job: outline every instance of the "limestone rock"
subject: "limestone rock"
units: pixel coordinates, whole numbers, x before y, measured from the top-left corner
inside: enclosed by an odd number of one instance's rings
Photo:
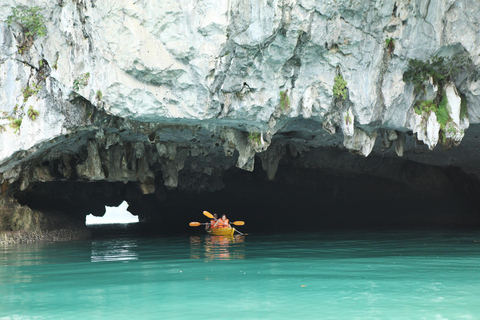
[[[361,129],[356,128],[352,136],[345,136],[344,145],[349,151],[353,152],[366,157],[370,154],[374,146],[378,133],[375,131],[371,133],[368,133]]]
[[[94,183],[103,192],[126,192],[111,186],[117,183],[134,195],[132,210],[142,212],[145,205],[139,200],[144,194],[156,199],[165,199],[165,190],[217,190],[223,186],[222,176],[234,167],[251,172],[255,169],[255,160],[260,159],[269,179],[274,179],[278,168],[283,162],[334,149],[371,157],[403,159],[438,166],[456,166],[479,177],[477,132],[480,121],[480,2],[457,0],[313,1],[309,0],[263,1],[245,0],[188,2],[168,1],[29,1],[28,5],[40,7],[46,19],[46,37],[35,37],[28,50],[19,50],[25,39],[19,24],[7,25],[5,21],[19,1],[3,0],[0,4],[0,179],[3,196],[17,193],[27,195],[37,183]],[[423,82],[424,91],[402,80],[410,59],[425,61],[436,54],[452,58],[453,48],[461,49],[471,60],[472,70],[463,73],[441,88],[431,79]],[[419,115],[413,110],[418,100],[435,100],[442,89],[447,96],[450,120],[443,129],[433,111]],[[341,101],[333,92],[336,74],[341,74],[346,82],[347,97]],[[455,156],[446,155],[436,146],[440,142],[444,146],[456,146]],[[100,200],[96,206],[78,209],[101,213]],[[318,168],[315,161],[304,161],[299,166]],[[336,168],[336,158],[318,156]],[[394,45],[387,45],[385,39],[392,39]],[[379,132],[382,142],[375,144]]]

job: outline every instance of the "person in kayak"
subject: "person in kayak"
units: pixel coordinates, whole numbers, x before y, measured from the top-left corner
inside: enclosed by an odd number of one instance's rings
[[[223,228],[231,228],[229,221],[226,217],[226,215],[222,215],[222,218],[217,220],[217,221],[214,226],[214,227]]]
[[[210,224],[206,224],[206,228],[205,229],[207,230],[215,228],[218,228],[216,227],[215,226],[216,222],[218,221],[217,214],[213,214],[213,218],[210,222]]]

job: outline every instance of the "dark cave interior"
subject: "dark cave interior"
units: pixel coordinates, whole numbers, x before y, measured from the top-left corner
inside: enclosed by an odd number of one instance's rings
[[[480,217],[478,211],[480,186],[476,179],[456,168],[448,167],[434,167],[411,162],[403,163],[399,172],[392,178],[359,173],[348,173],[327,168],[300,168],[285,162],[281,163],[273,181],[268,181],[266,173],[258,160],[254,172],[232,168],[223,173],[222,179],[224,186],[221,190],[213,191],[183,190],[179,188],[171,190],[164,188],[162,177],[155,177],[156,192],[152,194],[143,195],[137,183],[64,181],[38,182],[25,191],[18,191],[15,195],[19,202],[39,210],[56,210],[81,221],[89,213],[99,216],[104,214],[105,206],[117,206],[124,200],[129,203],[128,211],[139,216],[140,222],[136,227],[138,233],[165,234],[202,233],[203,229],[188,227],[190,221],[206,222],[210,220],[202,214],[203,210],[219,214],[226,214],[231,221],[245,221],[246,225],[238,228],[241,232],[260,233],[310,231],[343,228],[453,227],[479,227]],[[184,173],[183,179],[188,179],[188,173]]]

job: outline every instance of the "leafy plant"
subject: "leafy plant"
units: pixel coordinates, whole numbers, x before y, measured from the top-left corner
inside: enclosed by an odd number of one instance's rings
[[[14,133],[16,134],[20,128],[20,127],[22,123],[22,119],[14,119],[10,124],[10,126],[14,129]]]
[[[6,22],[10,26],[15,22],[19,24],[22,28],[25,36],[29,37],[33,37],[37,36],[42,37],[46,34],[45,20],[42,14],[40,13],[41,9],[35,6],[31,7],[20,6],[12,8],[13,10],[12,15],[8,16]]]
[[[437,117],[437,121],[440,125],[441,126],[441,130],[445,131],[446,125],[450,118],[447,108],[448,100],[446,95],[443,95],[443,97],[437,108],[435,112]]]
[[[391,38],[386,38],[385,42],[386,44],[386,46],[389,52],[391,53],[393,52],[395,48],[395,44],[393,38],[389,37]]]
[[[447,81],[451,81],[459,75],[468,71],[474,71],[474,66],[472,61],[467,52],[459,54],[457,54],[451,57],[439,57],[435,56],[428,60],[424,61],[416,59],[410,59],[408,63],[408,67],[403,76],[404,82],[413,84],[418,93],[423,83],[431,78],[433,79],[434,83],[442,85]]]
[[[435,56],[425,61],[414,59],[409,60],[408,67],[403,76],[404,82],[413,84],[415,88],[415,92],[419,93],[422,89],[425,90],[424,83],[431,78],[438,87],[438,91],[434,100],[429,102],[429,106],[434,109],[438,122],[441,126],[441,131],[444,132],[446,125],[450,119],[447,108],[448,100],[443,90],[446,84],[453,81],[459,76],[465,74],[469,76],[475,75],[476,69],[470,57],[467,52],[462,52],[449,57],[441,57]],[[461,95],[461,99],[460,118],[462,119],[468,116],[467,103],[465,96]],[[425,105],[426,101],[421,101],[415,105],[415,112],[419,114],[428,109]]]
[[[33,109],[33,106],[30,106],[27,112],[28,117],[33,121],[38,117],[39,113],[37,110]]]
[[[447,107],[448,103],[448,99],[446,95],[443,95],[441,102],[437,105],[433,100],[425,100],[417,102],[414,108],[415,112],[419,115],[427,115],[432,112],[434,112],[437,118],[437,121],[440,125],[440,135],[442,138],[442,142],[445,143],[446,141],[445,131],[446,131],[447,124],[451,119],[450,115],[449,115]]]
[[[446,130],[446,132],[451,134],[455,134],[457,133],[457,129],[452,125],[450,125]]]
[[[433,111],[434,113],[436,110],[436,106],[433,100],[425,100],[423,101],[419,101],[414,107],[415,112],[419,115],[426,114]]]
[[[280,106],[282,110],[285,110],[289,108],[290,104],[290,100],[286,91],[280,91]]]
[[[38,92],[42,87],[36,84],[32,84],[32,88],[28,85],[22,90],[22,94],[25,102],[27,101],[29,97],[38,93]]]
[[[249,139],[256,143],[256,144],[260,145],[261,143],[261,136],[259,132],[250,132],[248,138]]]
[[[346,87],[347,83],[341,75],[340,74],[336,76],[334,80],[333,93],[336,99],[337,98],[343,100],[345,100],[347,96],[347,92]]]
[[[77,91],[85,87],[88,83],[90,77],[90,73],[86,72],[88,73],[85,73],[76,78],[73,83],[73,88],[76,92]]]
[[[103,96],[101,91],[99,90],[97,90],[96,95],[96,99],[99,101],[101,101]]]

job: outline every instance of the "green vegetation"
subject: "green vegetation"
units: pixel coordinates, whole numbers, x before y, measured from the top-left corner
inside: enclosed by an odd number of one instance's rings
[[[444,131],[446,127],[447,123],[451,119],[447,109],[448,100],[445,94],[441,101],[438,105],[432,100],[425,100],[417,102],[414,108],[415,112],[419,115],[423,114],[427,115],[431,112],[434,112],[436,114],[437,120],[441,127],[441,130]]]
[[[453,126],[451,125],[450,124],[446,130],[446,132],[447,132],[453,135],[457,133],[457,129]],[[463,134],[462,130],[461,133]]]
[[[448,122],[452,120],[448,112],[447,106],[448,104],[448,99],[446,95],[443,95],[442,99],[438,105],[432,100],[425,100],[417,102],[414,108],[415,112],[419,115],[423,115],[428,116],[432,112],[436,114],[437,121],[440,125],[440,136],[442,137],[442,141],[445,145],[446,139],[445,134]],[[452,128],[448,131],[451,132]]]
[[[347,92],[346,87],[347,83],[342,76],[340,74],[335,77],[334,82],[333,91],[334,97],[339,99],[344,100],[347,98]]]
[[[446,95],[444,95],[437,108],[435,112],[437,117],[437,122],[440,124],[442,132],[443,130],[444,132],[448,121],[451,119],[447,109],[448,100]]]
[[[286,91],[280,91],[280,106],[282,110],[285,110],[289,108],[290,106],[290,100]]]
[[[395,44],[393,38],[389,37],[391,38],[386,38],[385,42],[386,44],[386,46],[389,52],[391,53],[393,52],[395,48]]]
[[[101,101],[103,96],[101,91],[99,90],[97,90],[96,95],[96,99],[99,101]]]
[[[22,94],[24,99],[24,102],[27,102],[28,98],[38,93],[38,92],[41,88],[42,87],[36,84],[32,84],[32,88],[28,85],[22,90]]]
[[[261,136],[259,132],[250,132],[248,138],[249,139],[259,145],[261,144]]]
[[[410,59],[408,65],[407,71],[403,74],[403,80],[407,83],[412,83],[415,87],[416,93],[420,92],[424,85],[424,82],[432,78],[435,84],[439,85],[441,88],[447,82],[452,81],[459,75],[463,73],[467,73],[474,70],[473,62],[467,53],[462,53],[449,58],[436,56],[426,61],[423,61],[415,59]]]
[[[414,107],[415,112],[419,115],[426,114],[432,111],[435,112],[436,110],[436,106],[433,100],[424,100],[417,102],[417,103]]]
[[[22,123],[22,119],[14,119],[10,124],[10,125],[14,130],[15,135],[19,130]]]
[[[444,91],[445,85],[454,81],[459,75],[475,76],[475,68],[472,61],[467,52],[462,52],[449,57],[441,57],[435,56],[425,61],[414,59],[409,60],[408,67],[403,76],[403,80],[407,83],[413,83],[416,95],[426,91],[426,83],[432,79],[433,83],[438,86],[438,90],[434,99],[419,101],[414,106],[415,112],[420,115],[426,115],[432,112],[436,113],[437,121],[440,125],[440,133],[443,143],[446,144],[446,132],[452,133],[455,128],[447,125],[451,120],[448,109],[448,99]],[[462,119],[468,116],[467,103],[466,98],[460,94],[461,99],[460,118]]]
[[[88,83],[90,76],[91,75],[87,72],[79,76],[79,77],[74,80],[73,84],[73,88],[76,92],[77,91],[85,87]]]
[[[33,109],[33,106],[30,106],[27,112],[28,117],[33,121],[38,117],[39,113],[37,110]]]
[[[12,8],[13,10],[12,15],[8,16],[6,23],[10,26],[15,22],[21,26],[26,37],[33,37],[37,36],[42,37],[46,34],[45,20],[42,14],[40,13],[41,9],[35,6],[31,7],[20,6]]]

